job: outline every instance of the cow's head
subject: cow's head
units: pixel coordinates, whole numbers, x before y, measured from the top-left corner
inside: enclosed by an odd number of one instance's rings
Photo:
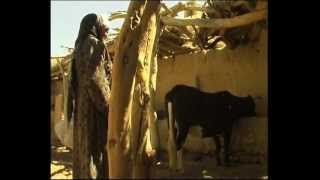
[[[237,99],[234,104],[234,109],[236,116],[241,117],[249,117],[256,116],[255,106],[256,108],[256,106],[253,98],[250,95],[246,97],[237,98]]]

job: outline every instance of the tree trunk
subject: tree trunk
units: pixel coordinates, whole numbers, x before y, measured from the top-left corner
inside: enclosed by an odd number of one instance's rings
[[[148,177],[149,173],[149,163],[147,163],[148,157],[145,150],[147,138],[146,133],[149,126],[148,119],[148,115],[151,111],[147,109],[151,97],[149,88],[150,78],[150,65],[154,54],[153,51],[156,40],[156,22],[159,21],[158,14],[160,2],[156,1],[131,1],[128,10],[127,16],[121,29],[119,43],[116,47],[115,61],[112,76],[113,81],[111,93],[108,128],[108,146],[107,144],[109,163],[109,178],[115,178]]]
[[[133,175],[134,178],[143,178],[150,177],[150,166],[155,159],[156,151],[159,147],[159,142],[156,124],[156,120],[154,99],[156,84],[157,62],[156,55],[158,47],[158,43],[160,34],[160,16],[159,18],[160,2],[151,1],[147,3],[141,23],[143,29],[141,32],[141,44],[139,45],[139,51],[138,64],[135,79],[135,91],[133,98],[132,125],[133,151],[134,158]]]
[[[149,82],[150,88],[150,95],[151,97],[150,102],[150,106],[148,106],[150,109],[150,119],[149,125],[150,131],[150,137],[152,149],[158,151],[160,147],[160,141],[158,133],[157,123],[156,122],[157,118],[155,106],[156,83],[157,77],[158,68],[157,63],[157,55],[159,47],[160,31],[161,27],[160,26],[160,19],[159,15],[157,15],[156,26],[156,33],[155,42],[152,54],[150,66],[151,66],[150,71],[150,84]]]

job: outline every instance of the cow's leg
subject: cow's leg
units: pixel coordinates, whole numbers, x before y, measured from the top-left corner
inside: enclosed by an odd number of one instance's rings
[[[177,170],[181,173],[183,173],[184,172],[183,163],[182,151],[183,151],[182,147],[186,139],[188,132],[188,128],[189,130],[188,126],[182,125],[178,126],[176,126],[178,130],[177,143]]]
[[[189,128],[189,127],[181,123],[180,123],[177,128],[178,129],[176,141],[177,143],[177,150],[183,149],[182,148],[182,147],[187,137],[188,132]]]
[[[173,124],[173,113],[172,102],[168,102],[167,107],[168,105],[168,126],[169,130],[168,145],[169,164],[170,169],[174,169],[174,171],[177,167],[176,163],[177,159],[177,152],[176,147],[175,136],[173,130],[174,129]]]
[[[230,165],[229,162],[230,162],[229,159],[230,152],[229,151],[230,143],[231,135],[231,131],[232,133],[231,129],[228,129],[228,130],[224,132],[224,157],[226,165],[228,166]]]
[[[214,135],[213,138],[215,142],[216,146],[216,155],[217,165],[220,166],[221,164],[220,155],[221,149],[221,145],[219,137],[216,135]]]

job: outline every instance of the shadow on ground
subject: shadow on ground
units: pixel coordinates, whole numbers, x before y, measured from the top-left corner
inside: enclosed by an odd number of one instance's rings
[[[214,156],[202,156],[202,158],[199,158],[200,154],[184,152],[183,159],[184,172],[182,173],[172,171],[168,167],[168,158],[167,154],[162,152],[160,155],[160,160],[158,163],[151,167],[151,178],[182,178],[186,179],[195,178],[203,178],[226,179],[267,179],[267,164],[233,164],[229,167],[220,166],[216,166],[216,161]],[[51,179],[72,179],[72,151],[63,146],[56,145],[51,147]]]
[[[184,152],[183,159],[184,157],[183,164],[184,170],[182,173],[176,172],[169,170],[168,165],[168,158],[166,154],[162,154],[159,162],[152,169],[152,174],[153,178],[182,178],[186,179],[191,178],[206,178],[229,179],[267,179],[267,164],[253,164],[233,163],[230,167],[218,166],[216,165],[216,161],[214,156],[203,156],[200,160],[199,155],[200,154]]]

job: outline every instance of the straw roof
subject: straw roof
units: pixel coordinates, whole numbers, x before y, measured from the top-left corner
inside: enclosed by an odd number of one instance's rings
[[[170,8],[163,3],[161,3],[160,17],[161,21],[158,56],[161,59],[181,54],[194,53],[202,51],[206,51],[212,49],[221,49],[225,47],[233,49],[240,45],[249,43],[256,40],[262,28],[266,28],[267,8],[267,0],[259,0],[255,1],[245,0],[230,0],[226,1],[216,0],[207,0],[202,6],[195,1],[184,3],[179,2]],[[53,57],[51,63],[52,77],[61,74],[60,64],[64,69],[68,68],[72,55],[72,53],[64,57]],[[111,56],[114,57],[117,42],[121,29],[116,28],[114,33],[108,35],[108,39],[106,43]],[[110,21],[128,16],[125,11],[112,12],[109,18]],[[184,13],[183,17],[177,15]]]
[[[234,48],[240,44],[249,42],[251,40],[255,40],[257,35],[261,29],[260,27],[266,25],[267,7],[267,1],[261,0],[256,2],[247,0],[231,0],[227,1],[215,0],[208,0],[202,5],[201,5],[194,1],[183,3],[180,2],[169,8],[163,2],[161,5],[160,15],[161,21],[161,25],[158,56],[161,58],[175,55],[205,51],[211,49],[219,49],[228,44],[230,48]],[[111,54],[114,54],[116,44],[120,29],[116,29],[117,33],[114,33],[107,43]],[[126,17],[126,11],[118,11],[111,14],[109,21]],[[184,17],[182,18],[177,15],[183,13],[184,13]]]

